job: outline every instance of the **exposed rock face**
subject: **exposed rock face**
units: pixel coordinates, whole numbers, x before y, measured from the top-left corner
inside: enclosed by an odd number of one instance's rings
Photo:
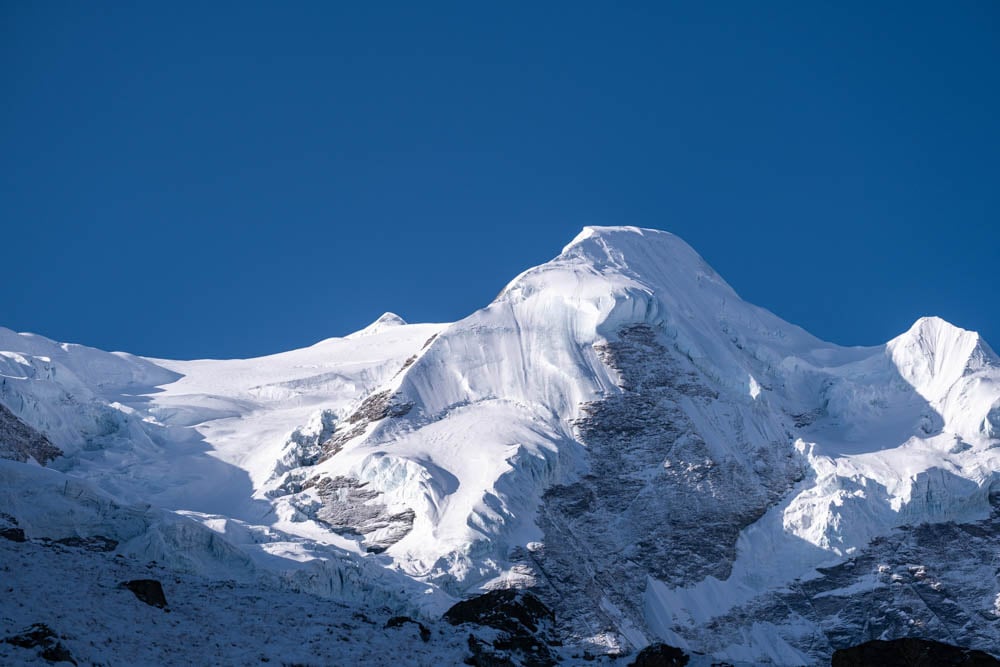
[[[45,436],[26,424],[5,406],[0,403],[0,458],[12,459],[21,462],[33,459],[42,465],[46,465],[55,458],[63,455],[62,451],[48,440]]]
[[[401,401],[393,392],[386,390],[369,395],[323,445],[322,452],[319,461],[321,462],[337,454],[347,442],[363,434],[370,424],[383,419],[401,417],[409,413],[413,406],[412,403]]]
[[[744,439],[728,445],[745,454],[741,461],[712,448],[691,415],[707,414],[722,415],[736,422],[740,417],[684,356],[659,342],[657,330],[645,324],[622,328],[617,340],[596,347],[602,361],[619,375],[621,392],[585,406],[585,416],[576,423],[580,440],[587,448],[590,470],[576,483],[551,487],[545,494],[538,521],[545,532],[544,547],[533,552],[535,562],[543,574],[540,593],[564,615],[563,630],[580,637],[612,635],[622,620],[642,628],[642,595],[649,575],[678,586],[712,575],[724,579],[729,574],[739,530],[755,521],[804,474],[788,442]]]
[[[935,641],[915,638],[905,638],[885,641],[875,640],[849,648],[837,650],[833,655],[832,667],[867,667],[877,665],[884,667],[989,667],[1000,666],[1000,660],[984,652],[964,649]]]
[[[335,413],[331,410],[322,410],[306,425],[295,429],[289,436],[284,446],[282,456],[276,465],[274,475],[279,475],[293,469],[315,465],[323,455],[329,441],[332,437],[337,425]]]
[[[717,651],[737,640],[745,627],[761,622],[785,629],[784,636],[797,635],[790,643],[814,664],[822,664],[844,649],[882,637],[945,637],[954,645],[987,651],[997,651],[997,628],[1000,623],[1000,596],[997,592],[998,548],[1000,541],[1000,512],[988,520],[970,524],[943,523],[906,527],[889,536],[875,539],[863,552],[838,565],[818,570],[819,576],[802,581],[777,594],[762,597],[712,621],[695,636],[709,652]],[[813,627],[819,630],[790,632],[793,627]],[[877,662],[845,662],[841,664],[897,664]],[[927,664],[967,664],[931,662]],[[893,651],[910,644],[899,644]]]
[[[409,509],[398,512],[390,512],[385,505],[378,502],[380,494],[368,488],[368,484],[354,479],[339,476],[321,478],[315,484],[315,491],[322,503],[314,512],[315,519],[327,525],[333,530],[342,534],[363,536],[367,552],[380,553],[404,537],[412,529],[415,513]]]
[[[323,410],[307,425],[293,431],[285,445],[284,456],[275,469],[274,478],[284,474],[279,486],[267,493],[268,497],[293,496],[290,503],[305,515],[327,526],[338,534],[361,537],[368,553],[380,553],[403,538],[412,529],[415,513],[411,508],[391,511],[380,500],[382,495],[354,477],[317,475],[311,468],[340,452],[345,443],[363,434],[370,424],[387,418],[402,417],[410,411],[413,404],[401,401],[393,392],[387,390],[368,395],[351,415],[338,424],[333,411]]]
[[[315,473],[314,467],[339,453],[347,442],[364,434],[371,424],[385,419],[406,416],[413,404],[401,400],[391,391],[385,390],[368,395],[348,417],[338,423],[332,410],[324,410],[317,414],[310,423],[293,431],[285,445],[283,457],[275,469],[272,479],[281,477],[280,485],[266,493],[271,498],[291,496],[289,502],[299,511],[342,535],[362,537],[367,553],[381,553],[400,540],[412,529],[415,513],[410,508],[390,510],[381,500],[381,494],[358,479],[341,475],[332,476]],[[411,357],[404,363],[404,369],[413,362]]]

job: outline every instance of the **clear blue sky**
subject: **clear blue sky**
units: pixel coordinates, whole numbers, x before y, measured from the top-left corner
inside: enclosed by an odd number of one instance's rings
[[[505,3],[198,3],[4,2],[0,11],[0,253],[0,325],[105,348],[166,357],[243,356],[279,351],[356,330],[388,309],[411,321],[453,321],[486,304],[518,271],[551,258],[586,224],[630,224],[671,230],[689,241],[744,297],[825,338],[843,344],[876,344],[902,332],[920,315],[937,314],[1000,345],[1000,3],[889,2]]]

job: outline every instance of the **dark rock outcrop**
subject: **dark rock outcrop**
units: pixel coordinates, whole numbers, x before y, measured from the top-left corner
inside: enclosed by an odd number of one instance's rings
[[[77,537],[64,538],[53,541],[57,544],[68,547],[83,549],[88,551],[103,552],[109,552],[114,551],[117,547],[118,541],[99,535],[95,536]]]
[[[557,663],[549,647],[559,644],[554,639],[553,629],[555,618],[552,612],[531,592],[514,589],[501,589],[492,591],[458,603],[445,612],[444,619],[454,625],[468,624],[492,629],[494,632],[476,634],[475,629],[469,637],[469,647],[472,655],[468,663],[479,667],[508,666],[547,667]]]
[[[26,542],[26,537],[24,531],[20,528],[16,518],[8,514],[0,512],[0,538],[16,542]]]
[[[44,466],[57,457],[62,456],[63,452],[49,441],[47,437],[24,422],[5,406],[0,403],[0,458],[12,459],[16,461],[23,462],[33,459]]]
[[[856,646],[835,651],[832,660],[832,667],[945,667],[1000,667],[1000,660],[982,651],[966,649],[935,641],[915,638],[903,638],[892,640],[873,640]]]
[[[125,587],[132,591],[139,600],[151,606],[163,608],[167,607],[167,603],[161,583],[153,579],[140,579],[128,581],[123,583]]]
[[[16,542],[26,542],[26,537],[24,531],[19,528],[0,528],[0,538],[1,538]]]
[[[401,627],[407,624],[413,624],[417,626],[421,638],[424,642],[428,642],[431,637],[431,632],[429,628],[422,623],[407,616],[396,616],[389,619],[384,626],[387,629],[392,628]]]
[[[689,657],[681,649],[662,643],[654,643],[641,650],[629,667],[684,667],[689,661]]]
[[[66,662],[76,665],[77,663],[68,648],[62,644],[57,633],[45,624],[37,623],[18,634],[6,637],[1,641],[25,649],[38,649],[39,656],[45,660],[52,663]]]

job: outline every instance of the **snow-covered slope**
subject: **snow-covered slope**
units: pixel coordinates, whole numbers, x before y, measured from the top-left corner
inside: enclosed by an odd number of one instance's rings
[[[149,503],[217,533],[255,569],[314,592],[333,591],[326,578],[346,568],[362,573],[351,599],[379,598],[433,616],[458,597],[497,586],[532,586],[554,610],[567,642],[594,652],[629,652],[657,639],[727,659],[792,664],[818,661],[874,628],[838,632],[835,621],[821,614],[754,618],[746,609],[769,608],[790,589],[870,550],[874,539],[894,539],[899,527],[927,522],[989,522],[1000,492],[1000,359],[978,335],[929,317],[884,346],[852,349],[831,345],[745,301],[684,242],[669,233],[646,229],[587,227],[554,260],[518,275],[490,305],[451,325],[411,325],[389,312],[355,334],[284,354],[249,360],[166,361],[105,352],[0,330],[0,403],[25,427],[65,453],[49,465],[122,503]],[[970,611],[996,618],[996,580],[954,594]],[[968,637],[980,649],[1000,645],[1000,627],[991,621]],[[873,573],[858,573],[856,582],[838,579],[840,589],[866,586]],[[306,565],[314,569],[308,578],[291,576]],[[9,463],[11,477],[28,464]]]

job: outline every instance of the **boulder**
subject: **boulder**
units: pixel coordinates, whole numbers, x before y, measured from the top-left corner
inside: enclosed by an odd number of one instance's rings
[[[151,606],[162,608],[166,607],[167,603],[161,583],[159,581],[151,579],[139,579],[125,582],[122,585],[132,591],[139,600]]]

